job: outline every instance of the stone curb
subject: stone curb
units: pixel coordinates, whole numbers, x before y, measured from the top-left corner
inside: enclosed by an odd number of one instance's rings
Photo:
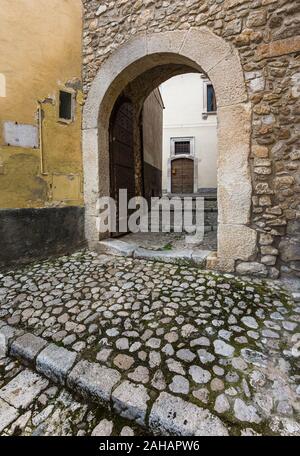
[[[121,380],[121,375],[118,371],[96,363],[78,359],[78,354],[25,331],[21,331],[0,320],[0,353],[3,348],[5,353],[20,360],[25,365],[29,364],[39,372],[54,382],[66,386],[72,391],[93,402],[105,406],[123,417],[134,421],[156,434],[186,436],[191,435],[201,436],[218,435],[228,435],[228,431],[220,419],[206,410],[166,392],[160,393],[158,398],[150,405],[151,392],[143,385],[126,380]]]
[[[189,264],[195,267],[204,268],[206,267],[206,258],[213,252],[206,250],[196,252],[190,249],[166,251],[159,251],[141,248],[134,244],[130,244],[120,240],[109,239],[107,240],[101,241],[97,244],[96,248],[99,253],[117,256],[129,257],[137,259],[142,259],[173,264]]]

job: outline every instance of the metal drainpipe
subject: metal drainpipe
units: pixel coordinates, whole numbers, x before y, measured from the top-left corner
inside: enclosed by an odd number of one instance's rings
[[[43,134],[42,125],[42,121],[43,121],[42,117],[43,113],[42,107],[42,103],[39,99],[38,102],[38,106],[39,104],[38,112],[39,132],[40,160],[40,170],[42,175],[47,175],[46,171],[45,173],[43,146],[43,137],[42,132]]]

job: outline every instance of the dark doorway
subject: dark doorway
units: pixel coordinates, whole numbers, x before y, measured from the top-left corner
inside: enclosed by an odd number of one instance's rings
[[[182,194],[189,193],[193,193],[194,188],[193,184],[194,180],[194,161],[190,159],[183,158],[181,159],[177,159],[172,161],[172,167],[171,171],[172,177],[172,187],[171,189],[172,193]]]
[[[115,233],[111,233],[113,237],[120,235],[119,230],[119,218],[118,213],[119,191],[121,189],[127,189],[128,201],[135,196],[135,168],[133,142],[133,106],[131,101],[121,97],[117,102],[111,117],[110,128],[110,189],[111,197],[115,199],[117,206],[117,229]]]

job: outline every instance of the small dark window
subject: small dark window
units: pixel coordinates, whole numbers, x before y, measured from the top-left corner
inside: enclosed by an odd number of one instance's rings
[[[64,91],[60,91],[59,96],[59,119],[71,121],[72,119],[72,94],[69,92]]]
[[[210,84],[208,85],[207,86],[207,112],[216,112],[217,110],[216,98],[214,89],[212,85]]]
[[[175,141],[175,155],[190,154],[190,141]]]

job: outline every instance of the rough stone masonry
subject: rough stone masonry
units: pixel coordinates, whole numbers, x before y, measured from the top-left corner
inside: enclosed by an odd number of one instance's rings
[[[83,75],[84,91],[86,95],[100,67],[113,51],[133,36],[143,32],[151,33],[184,30],[194,27],[206,26],[215,34],[223,38],[237,49],[242,66],[252,110],[251,147],[252,201],[250,227],[257,231],[257,249],[247,261],[237,261],[236,270],[241,273],[252,273],[273,278],[292,275],[300,277],[300,222],[299,201],[300,188],[299,113],[300,109],[299,98],[300,64],[299,60],[300,40],[299,32],[300,6],[298,0],[172,0],[140,0],[132,2],[125,0],[109,1],[83,0],[84,9],[83,58]]]

